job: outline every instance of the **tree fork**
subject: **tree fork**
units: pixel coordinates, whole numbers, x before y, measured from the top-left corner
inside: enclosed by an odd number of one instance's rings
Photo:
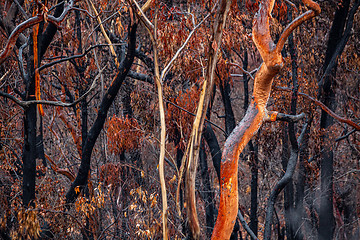
[[[310,10],[304,13],[292,21],[285,29],[276,45],[273,43],[270,33],[270,19],[275,0],[262,0],[260,8],[253,21],[253,40],[264,62],[261,66],[255,78],[254,83],[253,97],[245,116],[242,120],[236,127],[226,141],[223,152],[221,164],[220,193],[220,202],[217,220],[213,232],[212,239],[229,239],[235,222],[238,210],[238,159],[240,154],[250,140],[258,130],[264,121],[267,115],[266,106],[270,93],[273,79],[279,72],[284,63],[281,55],[281,51],[288,37],[297,26],[319,14],[321,10],[318,4],[310,0],[303,0],[303,2]]]

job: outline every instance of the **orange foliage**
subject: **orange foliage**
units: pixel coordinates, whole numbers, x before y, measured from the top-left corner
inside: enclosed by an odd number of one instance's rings
[[[119,117],[113,116],[108,123],[107,135],[108,139],[108,147],[110,151],[115,154],[119,154],[124,151],[137,148],[139,146],[141,138],[143,137],[143,133],[141,130],[140,126],[136,120],[132,118],[123,117]]]
[[[190,113],[195,113],[199,97],[200,89],[194,86],[190,89],[186,90],[180,90],[176,98],[173,102],[179,107],[177,107],[171,104],[168,105],[167,114],[166,119],[168,119],[167,123],[168,125],[168,134],[171,140],[175,140],[176,137],[179,136],[179,131],[181,138],[180,143],[178,147],[184,149],[186,144],[186,137],[190,136],[192,124],[195,118]],[[187,114],[184,110],[191,112]],[[185,110],[178,108],[180,107]]]

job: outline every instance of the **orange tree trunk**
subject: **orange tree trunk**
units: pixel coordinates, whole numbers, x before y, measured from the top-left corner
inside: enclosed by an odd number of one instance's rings
[[[285,29],[276,45],[274,43],[270,35],[269,22],[274,4],[275,0],[263,0],[260,8],[253,21],[253,40],[264,61],[255,77],[253,95],[252,100],[244,117],[227,139],[224,148],[221,162],[220,185],[220,202],[217,220],[213,232],[212,239],[229,239],[235,222],[238,210],[238,159],[240,154],[250,140],[258,130],[265,119],[269,117],[267,113],[266,106],[270,93],[273,80],[280,70],[283,65],[283,60],[281,55],[281,51],[287,38],[293,30],[303,22],[312,18],[320,13],[320,8],[317,4],[310,0],[303,0],[304,4],[311,9],[292,21]],[[276,120],[276,115],[273,115],[275,118],[270,120]]]

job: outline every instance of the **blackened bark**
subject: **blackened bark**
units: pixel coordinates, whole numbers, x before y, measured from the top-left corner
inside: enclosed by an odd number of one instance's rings
[[[257,199],[258,201],[257,193],[258,195],[258,150],[257,145],[253,144],[253,141],[249,141],[249,148],[251,156],[251,191],[250,196],[251,200],[250,213],[250,225],[249,223],[250,228],[257,237],[258,225],[257,212],[258,204]]]
[[[293,187],[291,179],[284,189],[284,203],[285,217],[286,235],[288,239],[293,239],[292,222],[293,200]],[[282,163],[283,171],[286,171],[287,166],[289,158],[289,152],[288,133],[288,129],[286,125],[287,124],[283,124],[283,128],[282,147]]]
[[[36,167],[36,123],[37,105],[31,105],[25,110],[24,115],[24,135],[23,158],[22,156],[23,164],[23,205],[26,207],[33,204],[32,202],[35,198],[35,189]],[[35,92],[34,81],[32,81],[27,91],[29,94],[34,96]],[[27,97],[27,100],[35,100],[34,97]]]
[[[87,137],[88,131],[88,105],[86,97],[81,101],[81,121],[82,145],[82,153],[83,153]]]
[[[136,34],[137,24],[133,23],[129,25],[129,38],[128,51],[124,61],[122,61],[118,69],[118,71],[111,85],[107,91],[100,105],[96,119],[94,123],[88,133],[82,154],[81,162],[76,179],[74,181],[70,187],[66,195],[66,202],[71,203],[75,201],[78,195],[75,191],[75,187],[79,187],[81,191],[86,185],[90,169],[91,157],[92,152],[96,141],[104,125],[107,115],[108,111],[116,96],[119,90],[131,67],[134,60],[136,41]]]
[[[22,160],[23,160],[23,203],[24,207],[28,207],[30,205],[34,205],[35,195],[36,173],[36,157],[37,153],[36,148],[37,116],[37,107],[34,103],[24,110],[24,140]],[[29,52],[27,57],[28,69],[27,78],[24,79],[25,91],[25,100],[35,100],[35,82],[34,73],[35,75],[34,65],[33,42],[31,36],[30,41]]]
[[[286,233],[287,239],[295,239],[294,219],[295,221],[294,202],[294,188],[292,178],[284,189],[284,201],[285,217]],[[288,38],[289,46],[289,51],[292,62],[291,61],[292,69],[292,81],[293,85],[291,101],[290,106],[290,114],[296,115],[297,100],[298,94],[298,88],[299,88],[297,76],[297,59],[296,52],[293,40],[293,34],[291,33]],[[284,171],[286,171],[287,164],[289,159],[288,136],[291,138],[290,141],[296,141],[295,134],[295,125],[293,122],[289,122],[287,128],[284,127],[283,147],[282,162]],[[292,21],[291,11],[288,12],[289,21]]]
[[[305,215],[304,206],[305,188],[306,176],[305,162],[309,157],[308,147],[311,119],[309,125],[305,132],[303,142],[300,147],[299,154],[299,164],[297,176],[295,196],[295,201],[294,224],[295,240],[304,240],[304,234],[302,230],[302,226],[304,225],[304,220]]]
[[[265,226],[264,233],[264,239],[271,239],[271,228],[274,211],[274,205],[278,196],[287,184],[291,181],[296,167],[299,149],[297,145],[301,145],[305,131],[309,124],[305,124],[302,132],[298,139],[296,139],[295,132],[289,129],[289,138],[291,147],[290,156],[287,164],[286,171],[283,177],[277,182],[270,195],[268,200],[268,204],[266,212]]]
[[[39,38],[39,43],[41,40],[41,44],[39,49],[40,57],[39,59],[41,59],[45,53],[48,48],[54,37],[57,32],[58,28],[57,26],[51,23],[49,23],[47,27],[43,33],[41,34],[41,38]],[[55,11],[53,15],[55,17],[59,17],[63,13],[65,1],[62,1],[55,9]]]
[[[42,143],[42,124],[39,125],[39,130],[37,127],[37,105],[30,105],[28,108],[24,109],[24,142],[22,159],[23,159],[23,206],[29,206],[35,198],[36,161],[37,156],[43,157],[43,145],[41,145],[37,148],[37,143]],[[35,93],[34,62],[32,36],[30,42],[29,53],[27,57],[28,67],[28,77],[24,79],[25,89],[25,100],[35,100]],[[39,55],[38,58],[40,63],[42,58],[51,42],[57,30],[56,26],[50,23],[44,33],[39,33],[38,40],[38,51]],[[54,17],[60,16],[63,11],[64,4],[61,4],[56,7]]]
[[[333,211],[333,152],[329,150],[322,152],[320,168],[321,166],[321,197],[320,201],[319,224],[319,234],[318,239],[320,240],[333,239],[333,234],[335,226]]]
[[[41,159],[44,166],[45,167],[47,166],[47,162],[46,162],[44,149],[43,134],[43,120],[40,114],[37,115],[38,124],[39,124],[36,135],[36,158]]]
[[[216,136],[210,124],[206,121],[205,120],[204,127],[203,136],[210,150],[211,155],[212,157],[213,165],[217,174],[218,179],[220,182],[220,169],[221,157],[222,153]]]
[[[321,193],[320,202],[319,223],[318,238],[319,240],[332,239],[335,226],[333,207],[333,153],[329,143],[327,134],[322,135],[323,147],[324,150],[321,155],[320,171],[321,181]],[[342,37],[350,3],[350,0],[344,0],[340,6],[336,10],[333,23],[330,31],[325,58],[324,67],[325,72],[333,57],[340,41]],[[324,104],[332,110],[335,108],[335,97],[333,76],[335,78],[336,67],[336,63],[332,69],[332,76],[326,75],[320,84],[320,92],[319,97]],[[322,129],[327,129],[332,123],[332,118],[324,111],[321,112],[320,127]]]
[[[209,174],[208,169],[207,159],[204,142],[204,139],[202,139],[202,143],[200,149],[199,155],[200,161],[200,173],[202,178],[203,188],[204,193],[203,194],[205,206],[206,220],[206,229],[207,237],[210,238],[212,233],[212,230],[214,226],[215,222],[214,220],[215,208],[213,200],[214,198],[214,194],[211,188],[211,183]]]
[[[228,79],[224,81],[220,79],[220,83],[219,85],[222,98],[224,106],[225,112],[225,131],[228,137],[232,131],[235,127],[236,126],[234,114],[232,108],[230,96],[231,89],[230,88],[229,79]]]

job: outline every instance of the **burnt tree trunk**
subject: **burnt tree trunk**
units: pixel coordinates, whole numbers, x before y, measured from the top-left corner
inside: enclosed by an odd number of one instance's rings
[[[42,142],[42,125],[37,122],[38,116],[38,110],[36,105],[34,103],[24,110],[24,141],[22,158],[23,162],[23,204],[25,207],[32,203],[35,198],[36,166],[36,160],[37,156],[42,157],[43,151],[43,145],[38,145],[41,147],[37,149],[37,142]],[[24,80],[25,88],[25,101],[35,100],[35,70],[34,65],[33,38],[30,36],[29,53],[27,57],[28,67],[28,73]],[[41,60],[57,31],[57,27],[50,22],[44,32],[42,32],[42,24],[37,37],[38,39],[38,55],[37,57],[38,61],[37,65],[41,64]],[[57,6],[55,10],[54,16],[59,17],[65,8],[63,3]],[[39,125],[41,129],[37,129]]]
[[[75,191],[75,187],[79,187],[81,191],[85,186],[86,186],[90,169],[91,157],[94,146],[99,135],[104,125],[107,115],[108,111],[116,96],[131,67],[134,60],[136,40],[136,34],[137,24],[132,20],[129,26],[129,32],[128,41],[129,41],[127,54],[125,58],[121,63],[118,69],[117,73],[100,104],[98,113],[94,123],[89,131],[84,145],[80,167],[78,171],[77,177],[71,185],[66,195],[66,202],[71,203],[75,201],[78,195]]]
[[[203,199],[205,204],[206,226],[206,233],[208,238],[211,236],[212,230],[214,226],[215,222],[214,220],[215,208],[213,200],[214,198],[214,194],[211,188],[211,183],[209,174],[208,170],[207,157],[205,149],[204,139],[203,138],[199,154],[200,164],[199,163],[201,178],[202,176],[203,190]]]
[[[320,171],[321,181],[321,192],[320,205],[318,238],[319,240],[332,239],[335,227],[335,223],[333,209],[333,152],[326,132],[322,137],[322,146],[323,150],[321,154],[320,166],[321,172]],[[336,10],[333,23],[330,31],[325,58],[324,67],[324,71],[325,73],[337,49],[343,35],[345,25],[350,3],[350,0],[344,0],[340,6]],[[335,110],[335,81],[332,80],[335,76],[336,68],[336,64],[334,64],[329,75],[326,74],[320,81],[319,92],[320,92],[319,97],[326,106],[332,110]],[[333,119],[324,111],[321,112],[320,128],[324,131],[330,126],[332,125]]]

